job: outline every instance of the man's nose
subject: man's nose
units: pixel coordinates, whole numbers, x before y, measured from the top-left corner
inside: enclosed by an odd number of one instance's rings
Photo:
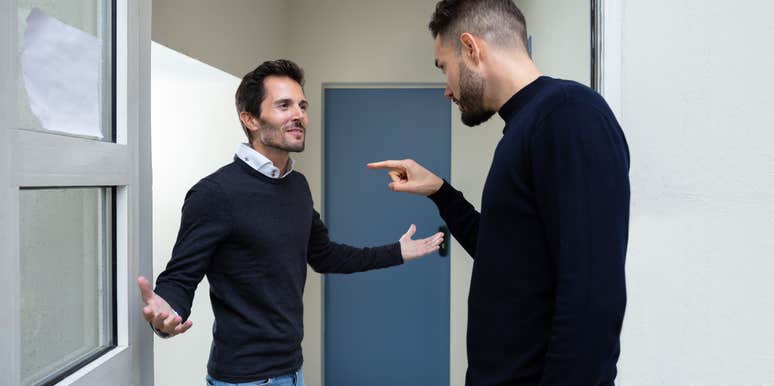
[[[449,99],[452,100],[453,98],[453,94],[449,86],[447,84],[444,91],[444,96]]]
[[[302,106],[296,105],[294,109],[293,110],[293,119],[296,120],[300,120],[304,117],[306,116],[306,110],[301,107]]]

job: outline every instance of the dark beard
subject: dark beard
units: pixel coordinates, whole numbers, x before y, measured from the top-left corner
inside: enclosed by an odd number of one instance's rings
[[[466,125],[471,127],[476,126],[486,121],[491,118],[495,111],[489,111],[484,109],[482,105],[485,83],[483,78],[472,71],[460,60],[459,64],[460,84],[460,97],[458,101],[461,112],[461,121]]]

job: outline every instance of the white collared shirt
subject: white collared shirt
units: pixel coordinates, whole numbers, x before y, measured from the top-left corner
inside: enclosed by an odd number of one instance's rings
[[[284,178],[292,172],[294,168],[295,162],[292,158],[289,158],[287,170],[283,175],[280,175],[280,169],[275,166],[271,160],[254,149],[247,143],[242,143],[237,147],[236,156],[240,159],[245,162],[251,167],[262,174],[270,178],[277,179]]]

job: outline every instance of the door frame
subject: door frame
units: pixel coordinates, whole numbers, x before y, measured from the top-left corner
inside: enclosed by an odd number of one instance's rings
[[[19,187],[96,186],[116,186],[115,247],[115,321],[116,347],[62,379],[58,384],[92,385],[114,384],[118,385],[153,384],[153,338],[142,315],[140,298],[134,281],[139,274],[152,278],[150,98],[151,1],[115,1],[115,90],[114,128],[116,135],[115,142],[102,142],[66,135],[17,128],[17,29],[17,0],[0,0],[0,99],[0,292],[5,300],[2,304],[6,310],[0,317],[0,372],[10,384],[21,384],[20,258],[19,233]],[[56,159],[57,165],[45,161]]]
[[[591,79],[591,87],[604,96],[611,109],[620,122],[622,118],[622,58],[623,2],[616,0],[591,0]]]

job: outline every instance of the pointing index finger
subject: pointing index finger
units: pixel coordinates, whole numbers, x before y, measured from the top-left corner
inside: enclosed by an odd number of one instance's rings
[[[402,162],[401,161],[393,160],[384,160],[386,161],[374,162],[367,164],[367,167],[371,169],[375,169],[398,168],[403,168]]]

